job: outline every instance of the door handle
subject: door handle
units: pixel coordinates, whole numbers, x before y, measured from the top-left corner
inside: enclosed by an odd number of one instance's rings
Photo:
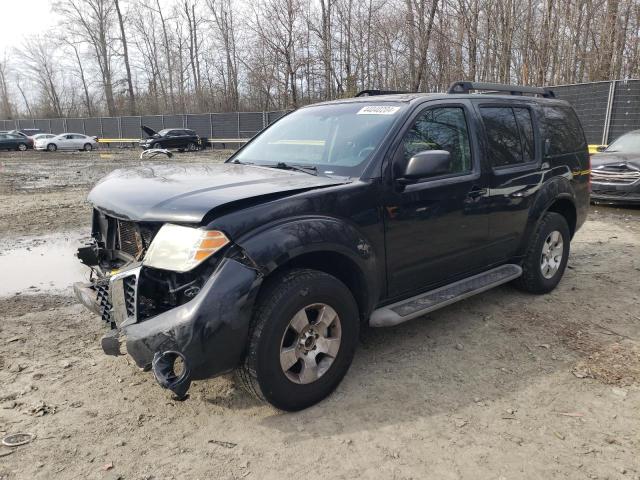
[[[477,198],[483,196],[487,194],[487,188],[473,187],[469,193],[468,192],[468,197],[473,198]]]

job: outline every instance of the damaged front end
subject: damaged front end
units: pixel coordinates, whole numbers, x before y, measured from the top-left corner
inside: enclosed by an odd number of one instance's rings
[[[592,200],[603,203],[640,204],[640,160],[595,160],[591,173],[592,191],[591,196]]]
[[[123,355],[123,347],[141,369],[153,369],[155,378],[162,386],[171,390],[179,397],[184,397],[192,379],[208,378],[231,370],[238,364],[244,351],[253,304],[262,276],[237,247],[230,243],[187,271],[174,271],[154,266],[144,258],[162,225],[146,225],[127,221],[123,228],[122,221],[94,210],[93,243],[78,250],[78,258],[93,269],[91,283],[73,285],[79,301],[93,312],[101,316],[111,329],[101,342],[105,353],[111,355]],[[176,362],[182,363],[181,371],[176,373]],[[205,236],[203,244],[211,239]]]

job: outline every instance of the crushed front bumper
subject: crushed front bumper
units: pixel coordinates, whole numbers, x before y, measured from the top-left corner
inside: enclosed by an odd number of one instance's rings
[[[602,203],[635,205],[640,204],[640,180],[633,183],[627,184],[623,184],[603,183],[592,181],[592,185],[591,200]]]
[[[111,303],[111,317],[116,327],[102,339],[103,350],[109,354],[119,354],[121,342],[126,345],[126,351],[141,368],[148,369],[153,365],[157,380],[160,372],[155,372],[155,364],[163,364],[156,359],[168,352],[175,352],[182,357],[192,379],[208,378],[232,370],[240,361],[245,349],[253,306],[262,277],[258,271],[234,259],[223,258],[198,294],[190,301],[158,315],[141,321],[137,321],[137,283],[143,266],[138,265],[111,276],[109,280],[109,296]],[[100,306],[97,302],[95,291],[91,284],[75,284],[74,290],[79,301],[93,312],[100,314]]]

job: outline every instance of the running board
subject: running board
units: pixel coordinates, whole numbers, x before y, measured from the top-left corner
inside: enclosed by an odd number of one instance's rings
[[[514,264],[507,264],[421,294],[396,303],[376,309],[370,316],[369,323],[371,327],[384,327],[393,326],[426,314],[497,286],[518,278],[522,273],[522,268]]]

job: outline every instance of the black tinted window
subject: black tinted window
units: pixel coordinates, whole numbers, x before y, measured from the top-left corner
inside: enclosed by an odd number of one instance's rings
[[[451,154],[450,173],[461,173],[471,171],[471,158],[469,138],[464,110],[459,107],[430,108],[419,116],[413,126],[405,135],[403,140],[404,158],[404,166],[413,155],[426,150],[445,150]]]
[[[481,107],[481,114],[485,127],[488,143],[490,157],[493,167],[506,166],[523,163],[523,152],[518,125],[513,109],[510,107]]]
[[[515,108],[513,109],[519,129],[523,153],[523,161],[526,162],[533,161],[535,158],[534,133],[530,109],[525,108]]]
[[[585,138],[581,127],[576,115],[572,109],[568,107],[554,106],[543,106],[545,129],[545,142],[547,139],[549,144],[546,152],[550,155],[559,155],[583,150],[586,146]]]

